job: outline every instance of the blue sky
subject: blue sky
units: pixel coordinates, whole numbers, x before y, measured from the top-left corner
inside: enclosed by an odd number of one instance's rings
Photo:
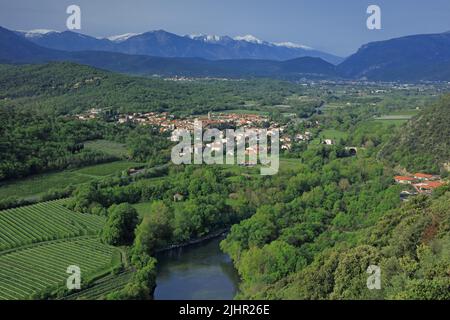
[[[69,4],[76,4],[81,7],[82,17],[82,28],[80,32],[94,36],[106,36],[131,32],[137,33],[157,29],[162,29],[179,34],[202,33],[233,36],[251,34],[261,39],[276,42],[289,41],[306,45],[343,56],[351,54],[363,44],[368,42],[412,34],[450,31],[450,0],[444,0],[304,0],[113,0],[0,0],[0,25],[10,29],[26,30],[39,28],[65,30],[66,9]],[[380,5],[382,12],[382,30],[367,30],[366,25],[366,10],[369,4]]]

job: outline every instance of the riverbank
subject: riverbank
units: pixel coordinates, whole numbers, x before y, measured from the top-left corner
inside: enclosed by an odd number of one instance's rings
[[[209,234],[203,237],[198,238],[194,239],[178,244],[174,244],[161,249],[156,250],[154,254],[157,254],[179,248],[183,248],[192,245],[198,244],[204,241],[216,238],[222,236],[226,235],[229,232],[230,228],[226,228]]]

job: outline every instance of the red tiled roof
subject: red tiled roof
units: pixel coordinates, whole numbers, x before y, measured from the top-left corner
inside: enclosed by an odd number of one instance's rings
[[[405,176],[395,176],[394,179],[400,181],[414,181],[415,179],[411,177]]]
[[[444,183],[439,181],[431,181],[431,182],[415,184],[414,186],[419,187],[425,189],[433,189],[438,188],[444,185]]]
[[[433,182],[428,182],[427,185],[428,187],[433,188],[437,188],[443,186],[444,184],[443,182],[435,181],[431,181]]]
[[[415,177],[420,178],[432,178],[433,176],[433,175],[422,173],[418,173],[414,174]]]

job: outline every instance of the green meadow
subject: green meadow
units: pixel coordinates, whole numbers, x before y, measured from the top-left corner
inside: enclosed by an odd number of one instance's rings
[[[95,151],[100,151],[106,154],[108,154],[119,158],[123,158],[127,156],[128,155],[128,151],[126,145],[124,144],[119,143],[102,139],[98,139],[100,140],[95,140],[84,142],[84,145],[86,149],[94,150]]]
[[[0,186],[0,198],[16,197],[23,198],[37,197],[52,189],[63,189],[71,185],[76,185],[84,183],[103,177],[114,174],[135,166],[142,166],[142,163],[126,161],[117,161],[114,162],[90,166],[79,169],[67,170],[60,172],[54,172],[36,175],[27,178],[5,183]]]

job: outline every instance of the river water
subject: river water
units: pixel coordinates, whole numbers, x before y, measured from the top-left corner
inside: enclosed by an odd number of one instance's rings
[[[186,300],[203,299],[208,300],[227,299],[233,299],[237,291],[238,287],[239,278],[230,258],[224,253],[220,249],[219,245],[223,238],[219,237],[210,240],[206,240],[198,244],[166,251],[157,255],[158,263],[158,272],[154,297],[155,300]]]

